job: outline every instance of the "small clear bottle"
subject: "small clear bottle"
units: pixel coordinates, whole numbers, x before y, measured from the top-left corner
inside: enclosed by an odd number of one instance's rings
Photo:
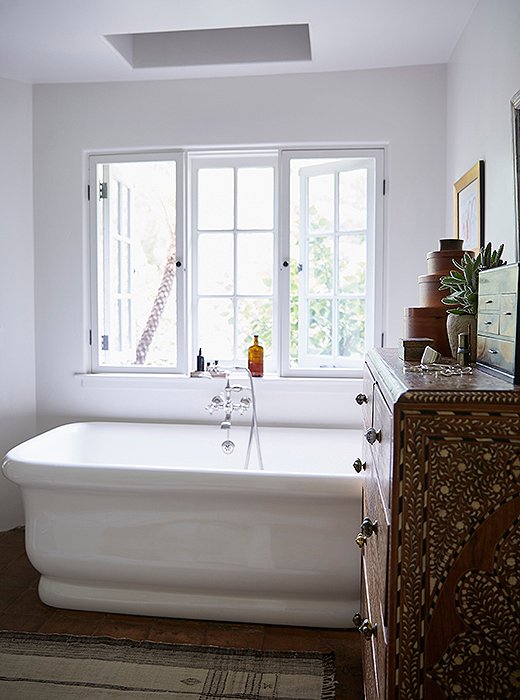
[[[264,351],[258,340],[259,335],[253,335],[253,344],[248,349],[248,368],[253,377],[263,377],[263,369]]]

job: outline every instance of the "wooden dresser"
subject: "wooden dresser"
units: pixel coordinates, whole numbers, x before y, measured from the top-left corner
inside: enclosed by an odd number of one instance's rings
[[[415,700],[518,700],[520,696],[520,388],[475,369],[472,375],[450,377],[423,375],[406,371],[395,350],[374,350],[367,355],[363,393],[356,397],[363,415],[365,437],[362,457],[353,465],[365,474],[362,522],[356,539],[362,550],[362,608],[354,620],[362,635],[366,700],[386,699]]]

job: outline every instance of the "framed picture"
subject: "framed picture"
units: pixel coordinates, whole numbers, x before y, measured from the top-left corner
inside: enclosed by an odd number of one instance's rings
[[[515,208],[515,234],[516,260],[520,261],[520,90],[511,99],[513,137],[514,196]]]
[[[481,160],[454,183],[454,214],[455,238],[464,240],[463,247],[466,250],[472,250],[477,254],[484,243],[484,162]]]

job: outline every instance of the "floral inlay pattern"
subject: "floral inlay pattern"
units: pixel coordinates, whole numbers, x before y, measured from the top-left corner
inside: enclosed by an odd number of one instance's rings
[[[396,655],[396,679],[402,698],[423,698],[424,656],[420,642],[423,637],[428,616],[436,602],[438,591],[455,559],[486,517],[520,489],[520,416],[511,414],[501,418],[486,414],[485,438],[475,439],[475,435],[482,435],[482,414],[437,413],[408,410],[403,415],[400,427],[402,445],[400,454],[402,494],[399,512],[403,516],[397,555],[397,604],[399,620],[399,649]],[[468,521],[468,500],[471,489],[475,489],[474,510]],[[480,480],[471,473],[477,461],[481,463]],[[445,500],[445,508],[436,501],[434,510],[431,503],[432,495]],[[424,576],[433,564],[433,576],[428,579]],[[466,525],[455,514],[465,512]],[[435,473],[438,468],[443,472],[442,482]],[[438,517],[437,509],[446,511],[444,518]],[[439,562],[435,562],[434,550],[440,554]],[[429,523],[428,531],[424,529],[425,521]]]
[[[520,491],[520,442],[506,441],[473,442],[463,439],[452,441],[432,441],[430,445],[430,472],[431,478],[429,492],[431,517],[436,521],[430,532],[430,593],[434,591],[435,585],[441,583],[453,560],[485,517],[494,511],[510,494]],[[500,464],[500,468],[492,467]]]
[[[456,608],[467,629],[452,640],[445,653],[427,674],[437,682],[447,697],[468,700],[516,700],[520,697],[520,518],[517,518],[496,547],[493,571],[468,570],[458,582],[456,592]]]

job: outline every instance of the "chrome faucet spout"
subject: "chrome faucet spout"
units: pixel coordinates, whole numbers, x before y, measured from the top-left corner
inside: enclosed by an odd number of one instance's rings
[[[220,424],[220,428],[222,429],[229,430],[231,427],[231,414],[227,412],[224,421]]]

